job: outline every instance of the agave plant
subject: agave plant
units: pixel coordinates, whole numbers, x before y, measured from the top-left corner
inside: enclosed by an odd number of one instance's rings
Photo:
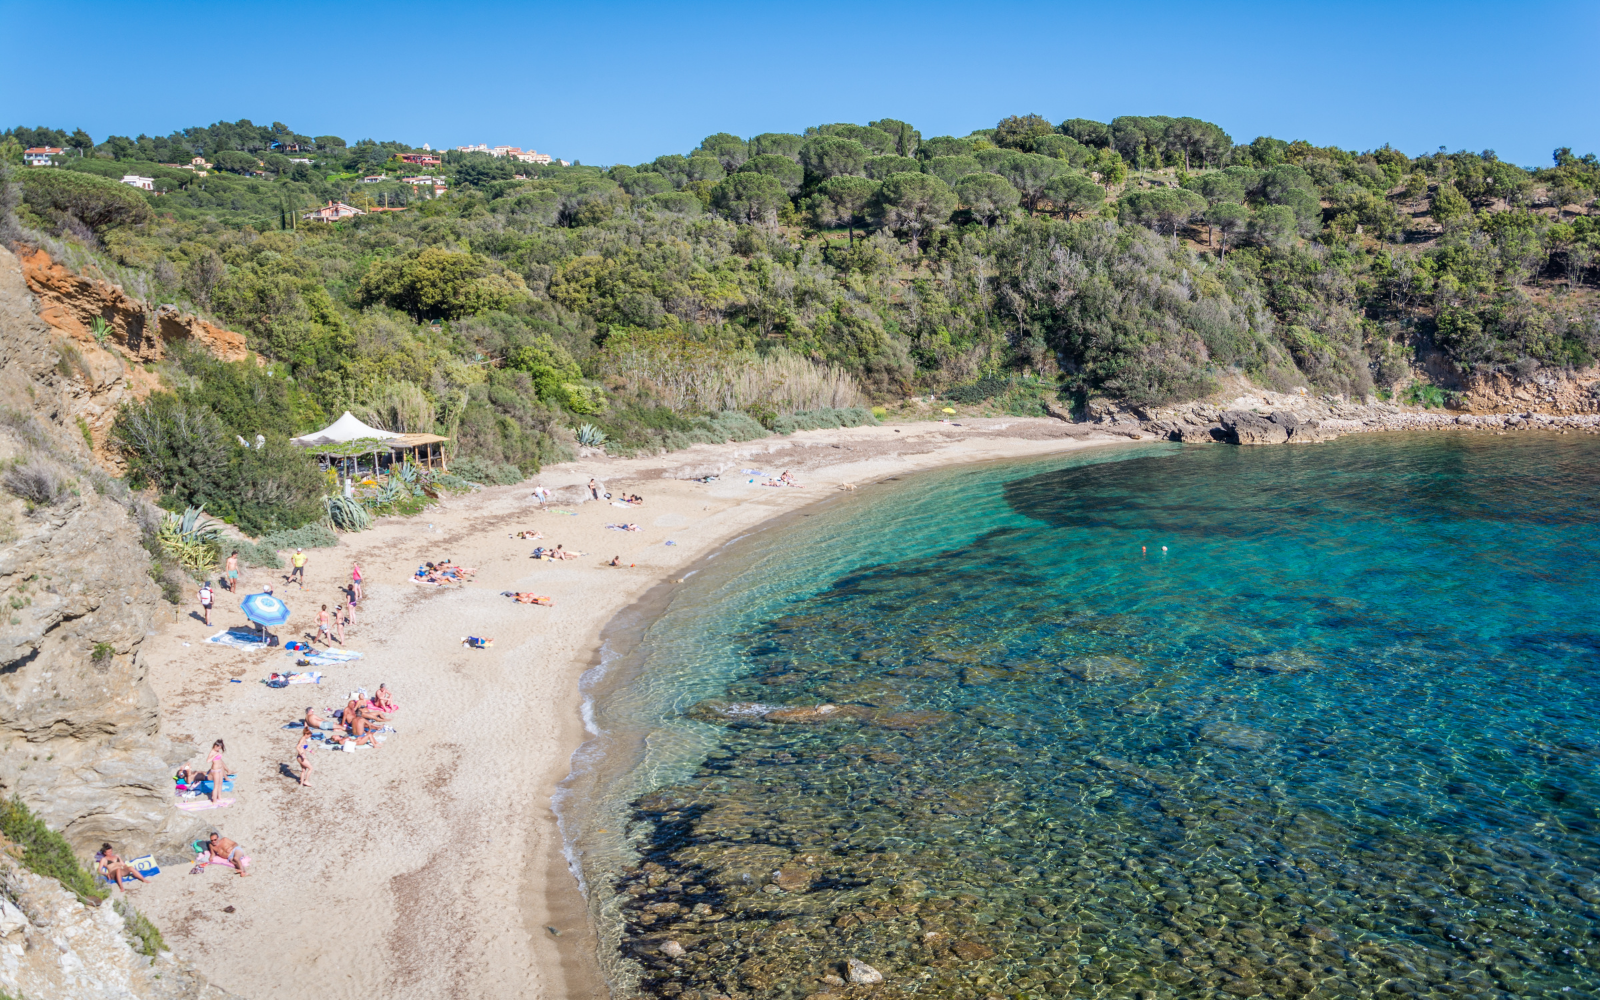
[[[586,447],[601,447],[607,439],[606,434],[591,423],[584,423],[578,427],[576,432],[578,443]]]
[[[112,328],[103,317],[95,316],[92,321],[91,332],[97,345],[103,348],[108,338],[112,332]]]
[[[352,498],[335,495],[324,497],[327,520],[332,527],[344,531],[360,531],[370,527],[372,519],[366,507]]]
[[[182,514],[168,513],[158,530],[157,539],[162,548],[186,569],[194,573],[202,573],[215,566],[219,553],[219,542],[222,527],[215,520],[201,517],[201,509],[190,507]]]

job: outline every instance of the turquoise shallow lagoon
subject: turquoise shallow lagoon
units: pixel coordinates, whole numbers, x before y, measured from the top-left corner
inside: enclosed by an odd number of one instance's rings
[[[676,593],[596,700],[598,725],[638,738],[615,756],[580,840],[602,930],[621,950],[610,971],[626,991],[692,1000],[723,996],[1159,997],[1284,996],[1595,997],[1600,991],[1600,447],[1591,439],[1440,436],[1356,438],[1306,448],[1130,447],[1048,462],[959,468],[874,486],[732,545]],[[853,957],[882,972],[884,986],[835,984]]]

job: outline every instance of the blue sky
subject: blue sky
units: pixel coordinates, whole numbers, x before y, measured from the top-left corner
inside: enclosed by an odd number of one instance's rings
[[[519,145],[590,163],[636,162],[692,148],[708,132],[799,131],[812,124],[894,117],[912,122],[925,136],[967,133],[1015,112],[1106,120],[1120,114],[1190,115],[1217,122],[1240,143],[1262,134],[1365,150],[1389,142],[1408,153],[1487,148],[1520,165],[1547,165],[1557,144],[1600,153],[1600,103],[1593,95],[1600,6],[1593,3],[1098,3],[547,4],[510,2],[197,4],[0,0],[0,19],[33,69],[9,74],[0,92],[0,125],[84,127],[97,141],[109,134],[159,133],[220,120],[284,121],[300,132],[450,145],[478,142]]]

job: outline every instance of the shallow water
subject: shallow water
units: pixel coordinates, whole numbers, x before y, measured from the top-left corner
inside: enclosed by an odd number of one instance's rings
[[[1595,996],[1600,989],[1600,739],[1594,698],[1600,685],[1600,446],[1591,440],[1436,437],[1351,439],[1307,448],[1143,447],[1050,462],[964,468],[882,485],[729,547],[647,627],[623,683],[596,700],[598,725],[625,736],[578,838],[602,931],[621,943],[610,970],[624,995],[792,997],[874,992],[827,983],[849,957],[872,964],[895,988],[932,996],[1369,996],[1378,992],[1463,997]]]

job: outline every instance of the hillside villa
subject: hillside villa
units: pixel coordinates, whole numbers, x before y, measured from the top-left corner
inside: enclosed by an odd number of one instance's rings
[[[127,174],[122,177],[121,183],[147,191],[154,191],[154,179],[133,174]]]
[[[53,157],[64,155],[64,148],[47,147],[29,147],[24,152],[24,161],[30,166],[51,166],[54,162]]]
[[[330,200],[326,205],[303,214],[302,219],[306,221],[314,221],[333,222],[367,213],[343,202]]]

